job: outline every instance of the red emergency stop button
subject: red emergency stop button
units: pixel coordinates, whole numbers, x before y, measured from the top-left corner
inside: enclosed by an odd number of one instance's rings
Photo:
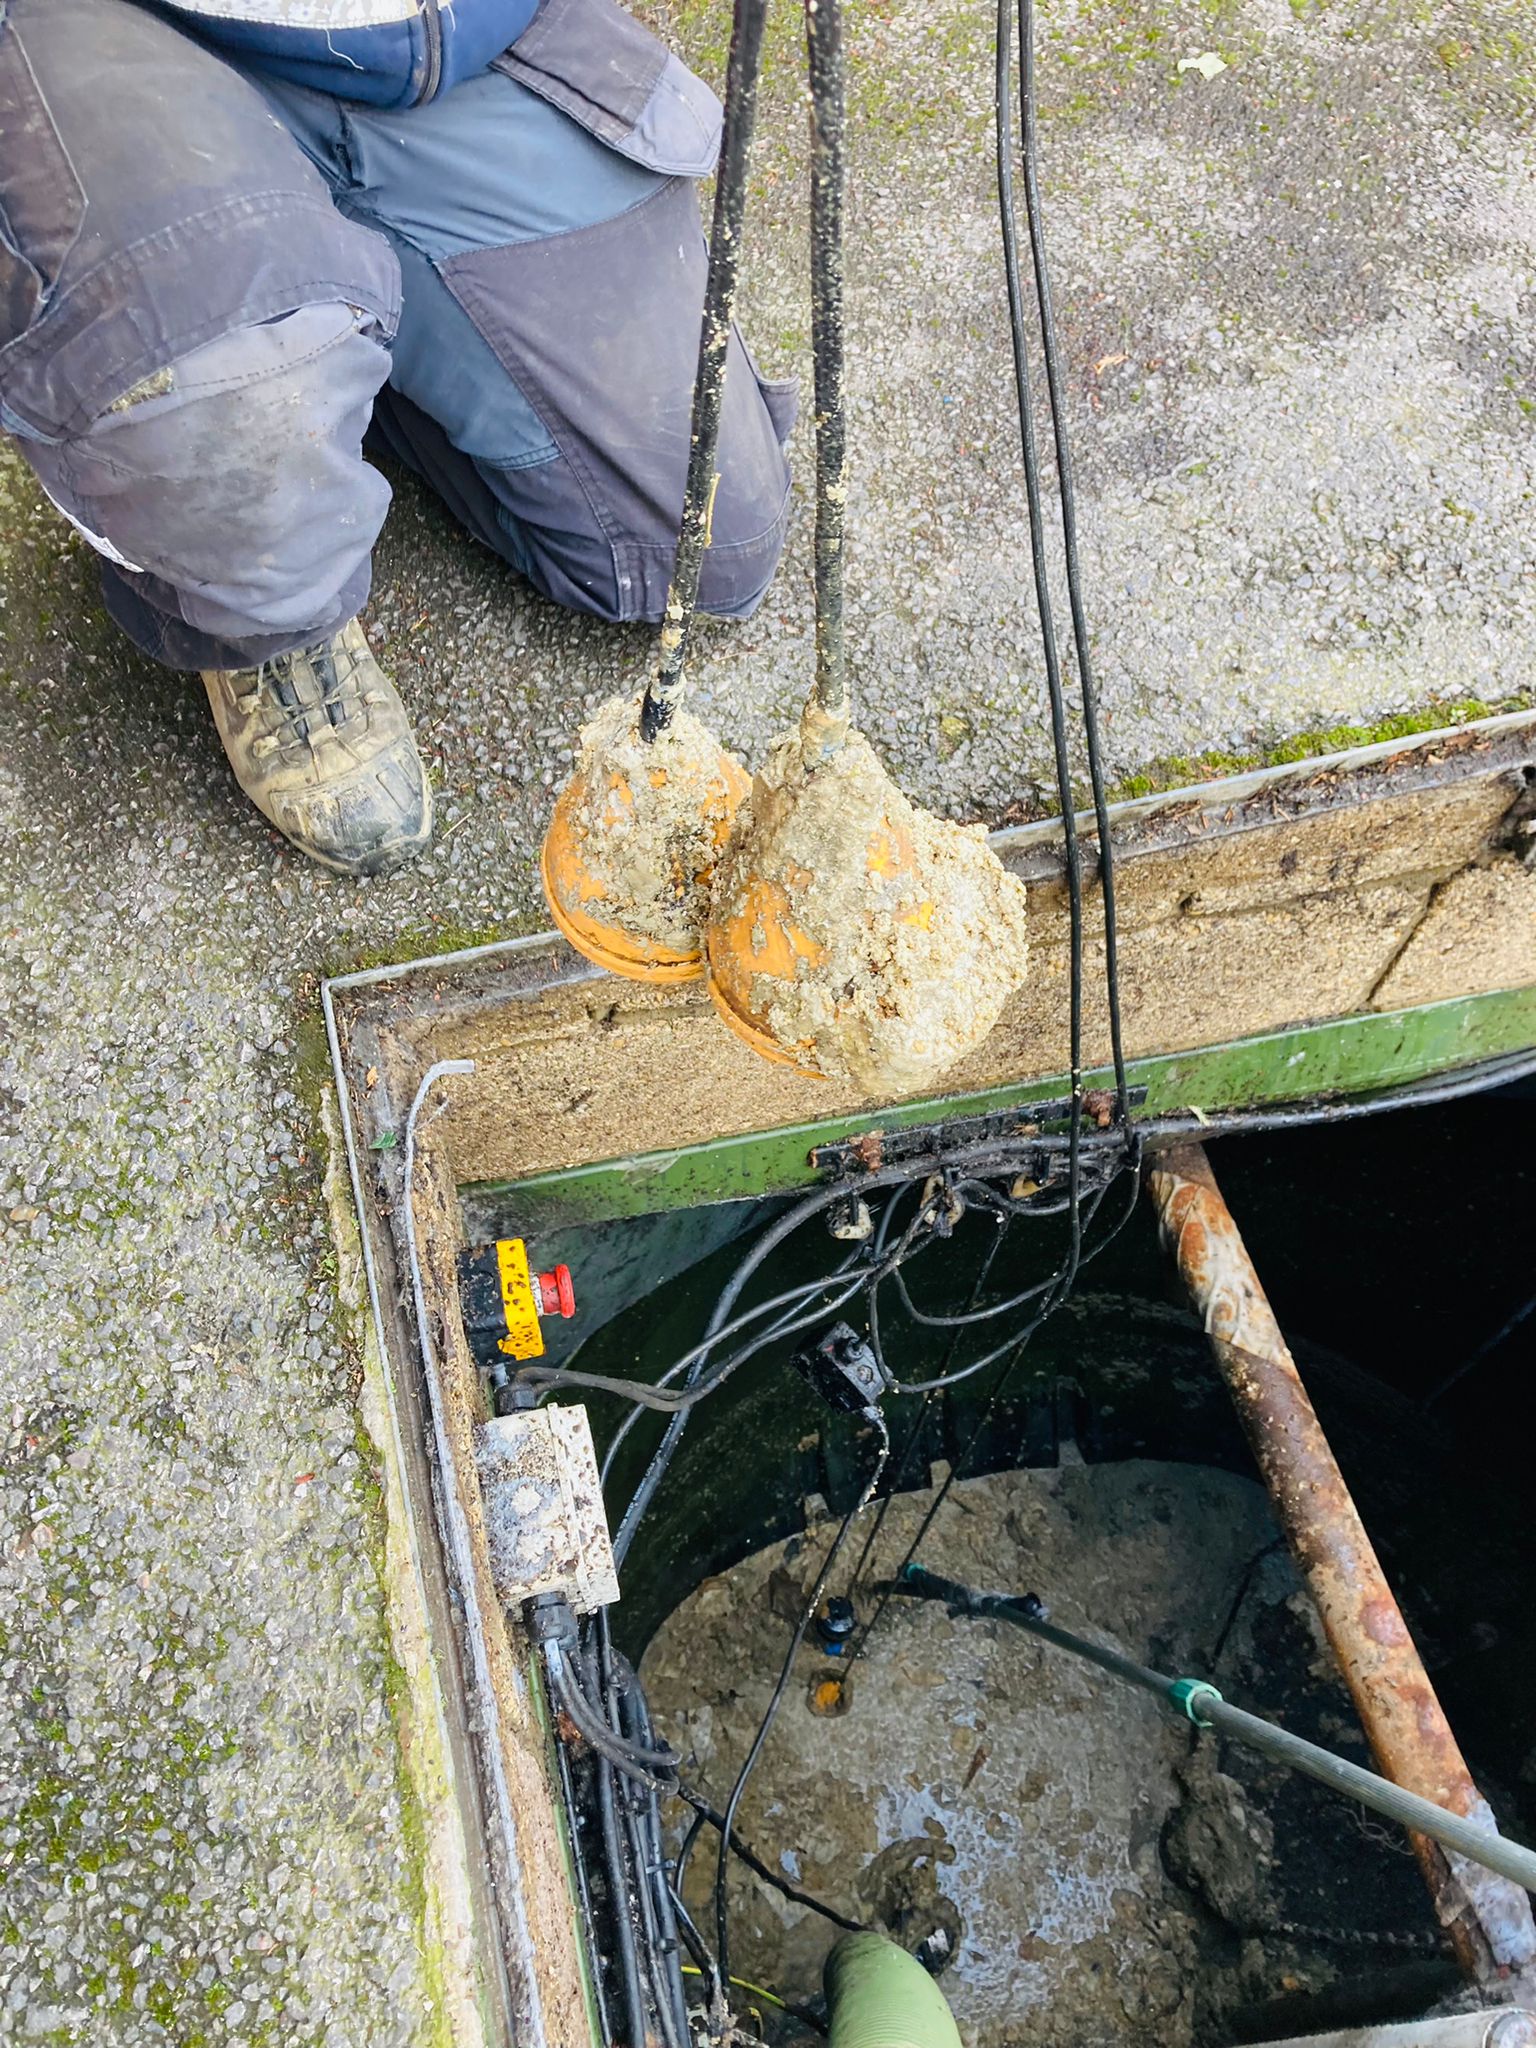
[[[572,1278],[568,1265],[560,1264],[551,1271],[536,1275],[540,1311],[547,1315],[557,1314],[564,1318],[574,1317],[576,1307]]]

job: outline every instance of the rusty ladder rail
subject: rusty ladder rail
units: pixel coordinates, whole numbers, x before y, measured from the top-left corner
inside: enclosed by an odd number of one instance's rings
[[[1495,1819],[1472,1778],[1380,1565],[1203,1147],[1190,1143],[1151,1155],[1145,1172],[1163,1240],[1199,1315],[1265,1481],[1281,1528],[1313,1598],[1380,1770],[1398,1785],[1495,1832]],[[1527,1894],[1508,1881],[1414,1833],[1412,1842],[1438,1916],[1468,1977],[1485,1989],[1509,1988],[1536,1963],[1536,1926]]]

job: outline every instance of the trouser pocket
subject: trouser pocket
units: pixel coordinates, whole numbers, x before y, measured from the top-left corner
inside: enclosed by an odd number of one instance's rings
[[[493,65],[573,118],[586,132],[648,169],[695,178],[707,176],[716,159],[721,125],[721,105],[712,91],[616,0],[543,0],[530,27]]]
[[[548,535],[597,536],[614,583],[611,593],[590,592],[587,606],[621,620],[659,617],[672,567],[685,483],[706,260],[693,186],[675,178],[619,217],[565,234],[456,255],[437,266],[446,284],[502,365],[537,410],[560,456],[538,476],[540,489],[566,499],[541,506],[538,524]],[[733,615],[750,610],[771,576],[783,544],[790,477],[781,444],[794,412],[787,387],[762,385],[738,337],[733,337],[728,360],[718,462],[720,476],[701,598],[708,608]]]

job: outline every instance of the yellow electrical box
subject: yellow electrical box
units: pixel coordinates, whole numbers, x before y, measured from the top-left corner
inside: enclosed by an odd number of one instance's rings
[[[496,1253],[504,1317],[507,1334],[499,1340],[498,1348],[520,1362],[543,1356],[545,1349],[525,1242],[516,1238],[497,1242]]]

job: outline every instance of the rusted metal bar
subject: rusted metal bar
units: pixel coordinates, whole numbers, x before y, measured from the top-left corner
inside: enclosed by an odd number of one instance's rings
[[[1379,1563],[1202,1146],[1190,1145],[1156,1153],[1148,1162],[1147,1179],[1163,1238],[1202,1321],[1274,1504],[1277,1517],[1315,1601],[1380,1770],[1400,1786],[1493,1830],[1494,1816],[1473,1781]],[[1485,1987],[1498,1985],[1536,1966],[1536,1927],[1527,1895],[1507,1881],[1414,1834],[1412,1840],[1436,1910],[1467,1973]]]

